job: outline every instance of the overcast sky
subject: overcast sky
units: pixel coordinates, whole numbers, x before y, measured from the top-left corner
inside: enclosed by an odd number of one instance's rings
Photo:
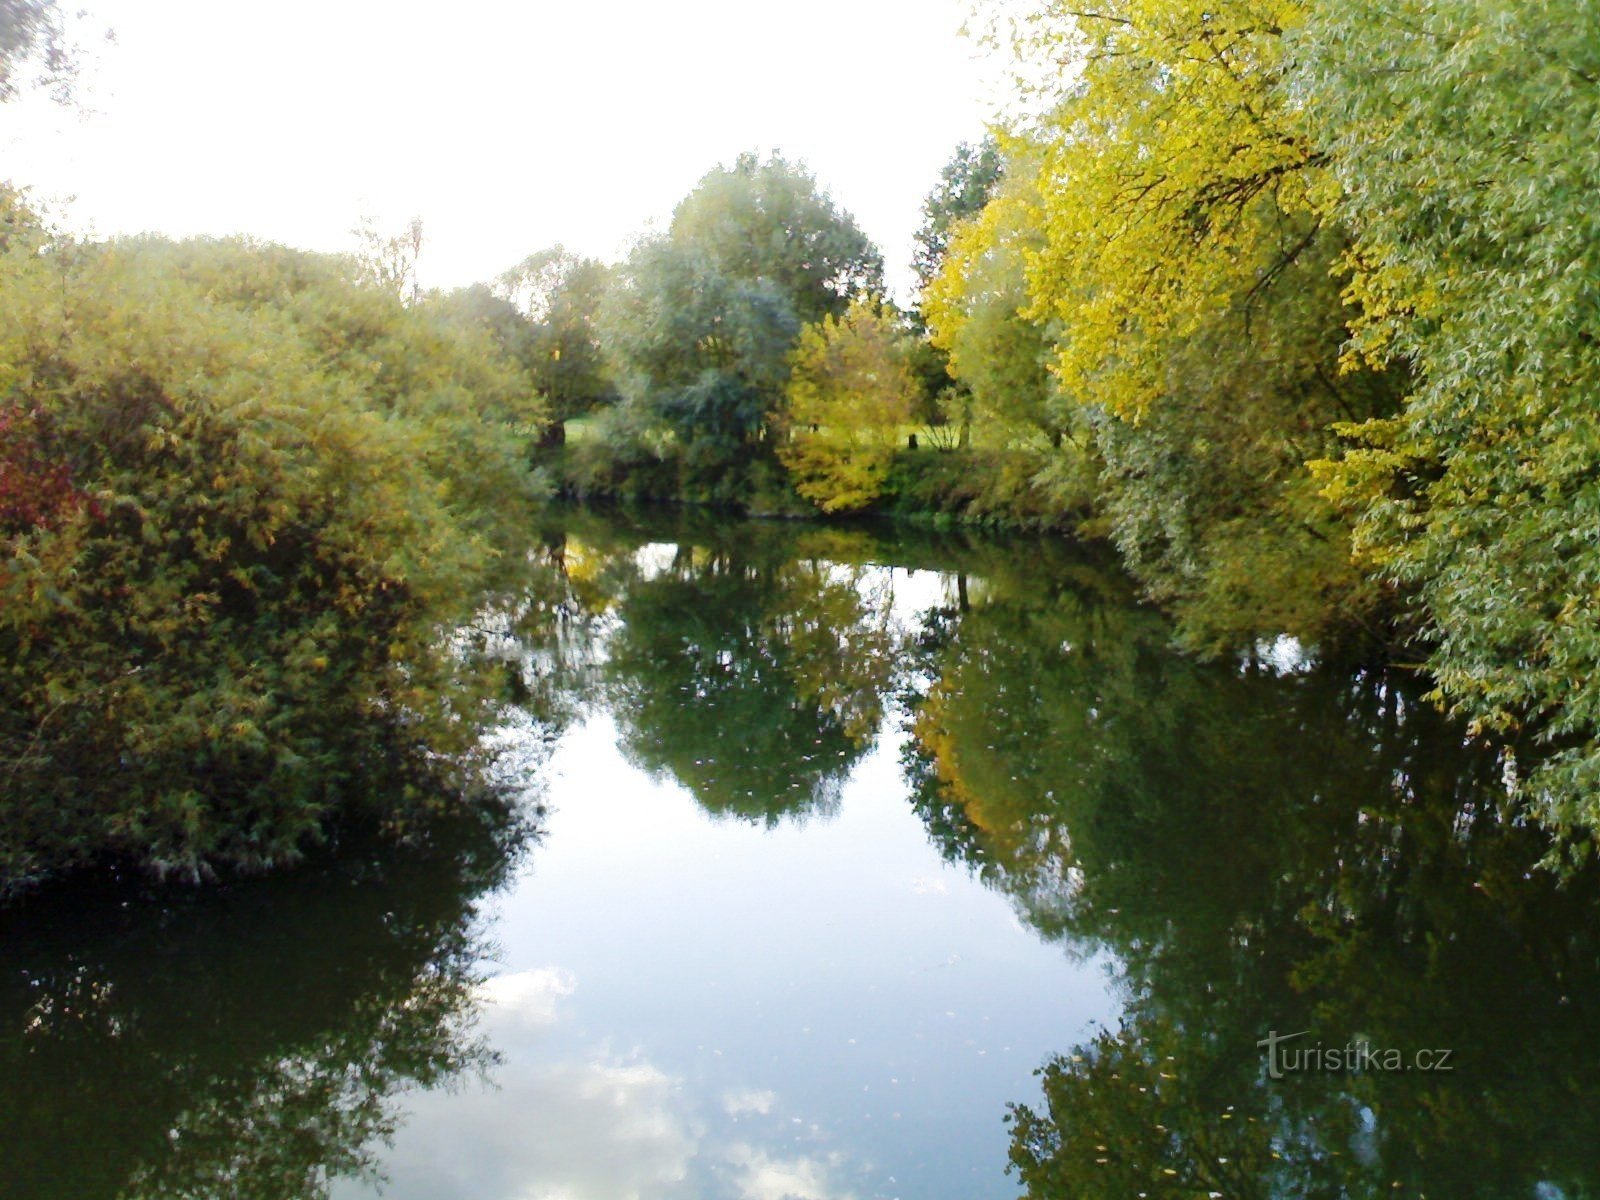
[[[36,96],[0,109],[0,175],[54,200],[70,196],[69,225],[101,234],[155,230],[175,235],[247,233],[312,249],[350,249],[350,230],[365,213],[389,229],[418,214],[425,222],[424,285],[449,287],[491,277],[535,249],[559,241],[580,252],[614,260],[712,167],[747,149],[776,149],[804,161],[885,251],[892,284],[903,289],[920,203],[957,141],[979,137],[997,95],[994,68],[959,31],[968,0],[808,0],[803,5],[744,0],[460,0],[436,7],[397,0],[283,0],[267,6],[212,0],[87,0],[94,28],[114,30],[115,43],[91,47],[78,114],[56,110]]]

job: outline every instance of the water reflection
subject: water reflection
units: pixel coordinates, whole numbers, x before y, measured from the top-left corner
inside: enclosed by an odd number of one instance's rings
[[[1600,1183],[1600,1018],[1592,1001],[1600,976],[1595,876],[1559,881],[1533,869],[1547,844],[1503,810],[1498,756],[1470,745],[1399,677],[1203,666],[1170,654],[1163,622],[1096,589],[1035,582],[967,609],[929,612],[921,632],[905,769],[918,806],[945,852],[1012,897],[1028,922],[1075,953],[1106,949],[1116,956],[1125,1012],[1120,1025],[1046,1062],[1043,1101],[1016,1108],[1011,1158],[1031,1197],[1451,1195],[1577,1197]],[[1305,1034],[1290,1048],[1347,1050],[1352,1042],[1402,1055],[1402,1070],[1317,1070],[1270,1078],[1259,1042],[1271,1032]],[[1418,1071],[1415,1052],[1446,1049],[1450,1071]]]
[[[373,1173],[381,1140],[396,1128],[395,1094],[407,1087],[434,1087],[492,1063],[492,1050],[474,1034],[474,990],[481,951],[474,924],[479,897],[505,879],[522,833],[507,813],[494,820],[436,831],[431,845],[401,854],[346,852],[337,864],[211,891],[148,893],[138,886],[61,890],[0,915],[0,1167],[6,1197],[307,1197],[323,1194],[331,1178]]]
[[[0,1190],[9,1196],[357,1195],[383,1169],[396,1196],[753,1197],[1055,1197],[1588,1196],[1600,1186],[1600,940],[1594,875],[1558,881],[1533,867],[1549,847],[1503,807],[1500,760],[1435,713],[1404,678],[1274,661],[1204,666],[1172,652],[1170,628],[1094,555],[1057,543],[568,513],[551,520],[463,638],[502,663],[515,709],[497,741],[539,757],[562,729],[551,834],[520,874],[503,828],[424,854],[354,854],[310,872],[207,894],[61,893],[0,915]],[[1257,1043],[1273,1030],[1324,1046],[1451,1050],[1451,1072],[1269,1072]],[[494,912],[501,975],[483,981],[481,898],[510,878]],[[494,1087],[442,1088],[485,1069]]]
[[[634,762],[652,774],[669,776],[687,788],[708,811],[771,824],[783,817],[830,811],[836,806],[839,787],[876,738],[892,659],[885,595],[858,569],[793,554],[795,547],[770,538],[734,536],[708,546],[678,545],[658,569],[641,569],[623,590],[616,611],[620,625],[607,650],[606,694],[621,727],[624,748]]]

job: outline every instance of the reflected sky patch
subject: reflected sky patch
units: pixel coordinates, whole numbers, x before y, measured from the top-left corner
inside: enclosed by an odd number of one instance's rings
[[[602,712],[567,735],[551,763],[549,833],[517,885],[493,904],[489,926],[499,951],[483,989],[483,1030],[503,1058],[489,1080],[409,1098],[409,1117],[383,1165],[390,1197],[568,1198],[733,1197],[766,1200],[1015,1195],[1006,1175],[1006,1103],[1034,1094],[1033,1071],[1043,1056],[1116,1012],[1104,960],[1075,961],[1019,924],[1008,901],[938,855],[906,801],[894,721],[844,782],[837,811],[766,827],[708,815],[681,786],[651,779],[624,759],[613,722]],[[372,1189],[345,1183],[336,1196],[368,1195]]]

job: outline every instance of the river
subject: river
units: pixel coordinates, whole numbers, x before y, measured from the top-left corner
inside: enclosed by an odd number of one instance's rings
[[[526,586],[487,604],[473,631],[515,675],[519,703],[493,732],[510,811],[397,848],[355,842],[281,876],[197,890],[115,880],[52,889],[0,915],[0,1194],[32,1197],[303,1196],[555,1200],[942,1200],[1034,1196],[1587,1196],[1600,1186],[1600,933],[1592,871],[1561,880],[1536,865],[1549,846],[1506,806],[1502,759],[1435,712],[1401,674],[1322,667],[1286,643],[1203,664],[1173,650],[1171,629],[1102,555],[1061,541],[567,511],[550,516],[531,541]]]

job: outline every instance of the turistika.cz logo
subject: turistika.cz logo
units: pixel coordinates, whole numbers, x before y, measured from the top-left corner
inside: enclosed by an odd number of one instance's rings
[[[1257,1046],[1266,1052],[1268,1078],[1281,1079],[1291,1073],[1302,1072],[1359,1073],[1368,1072],[1451,1071],[1453,1050],[1447,1049],[1420,1049],[1408,1055],[1400,1049],[1378,1047],[1365,1040],[1353,1040],[1342,1045],[1327,1046],[1322,1043],[1301,1043],[1297,1040],[1309,1036],[1310,1030],[1287,1034],[1270,1031],[1267,1037],[1257,1042]]]

